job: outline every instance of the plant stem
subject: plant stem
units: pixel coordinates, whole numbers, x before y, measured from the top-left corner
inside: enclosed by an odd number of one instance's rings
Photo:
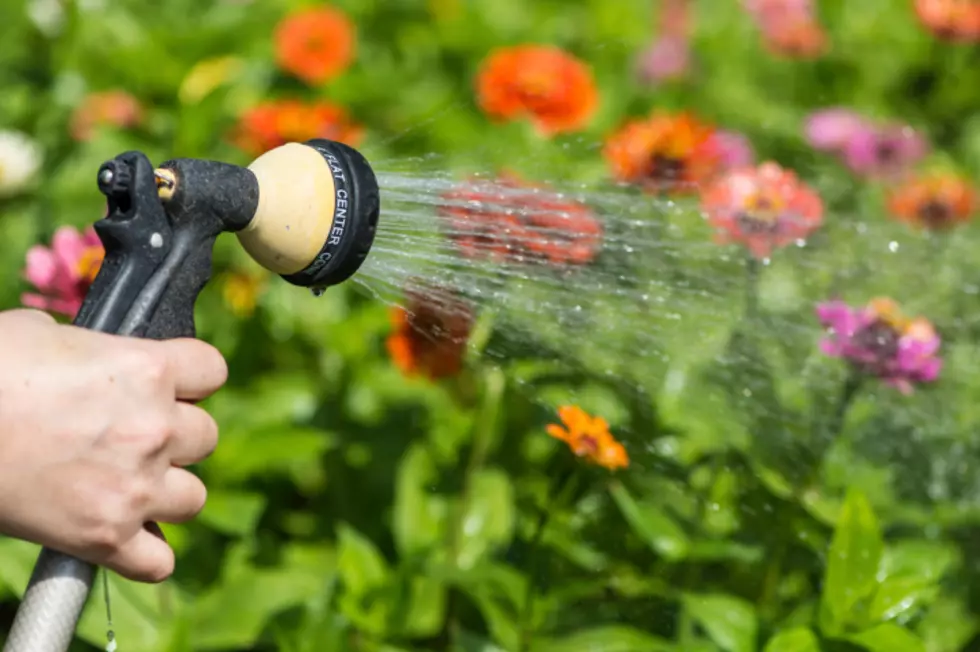
[[[450,530],[449,550],[451,563],[458,568],[464,522],[472,496],[473,479],[482,467],[494,440],[505,386],[505,377],[501,369],[493,367],[484,373],[484,400],[480,410],[480,416],[474,430],[473,441],[464,473],[463,487]],[[452,649],[450,642],[456,640],[459,631],[458,614],[458,598],[454,589],[451,589],[447,601],[446,617],[443,635],[447,643],[447,649]]]
[[[746,307],[745,316],[747,321],[752,322],[756,320],[759,314],[758,295],[758,288],[760,269],[759,261],[753,255],[748,255],[746,259],[746,274],[747,278],[746,287]]]
[[[536,591],[536,578],[540,569],[541,553],[540,543],[551,516],[566,500],[570,491],[577,484],[572,481],[576,476],[576,466],[569,466],[550,488],[546,505],[539,515],[537,523],[529,545],[530,549],[530,562],[523,607],[519,619],[519,652],[526,652],[529,648],[532,631],[531,621],[532,617],[532,609]]]

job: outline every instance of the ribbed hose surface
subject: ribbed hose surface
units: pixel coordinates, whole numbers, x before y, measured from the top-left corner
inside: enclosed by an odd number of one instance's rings
[[[95,575],[96,567],[73,557],[44,548],[40,554],[29,584],[2,652],[66,652],[73,640],[76,627],[92,587]]]

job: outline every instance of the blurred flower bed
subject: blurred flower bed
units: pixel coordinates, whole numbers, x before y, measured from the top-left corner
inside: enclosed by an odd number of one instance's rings
[[[980,166],[980,3],[973,0],[412,0],[383,2],[12,0],[0,8],[0,306],[34,306],[71,319],[103,260],[91,226],[106,209],[94,179],[102,161],[136,148],[157,162],[180,155],[244,164],[281,143],[323,136],[356,146],[378,165],[436,153],[440,169],[464,178],[492,170],[497,176],[449,197],[474,202],[505,189],[515,213],[451,207],[441,211],[461,255],[502,260],[516,254],[543,265],[596,265],[607,225],[586,207],[546,195],[552,181],[581,178],[608,184],[682,231],[691,252],[710,246],[726,259],[656,260],[656,249],[636,258],[635,270],[718,286],[644,322],[620,323],[626,347],[631,332],[656,329],[670,355],[635,374],[643,383],[562,367],[555,352],[532,349],[502,360],[481,355],[480,309],[450,294],[408,293],[395,309],[347,284],[315,299],[258,268],[229,240],[218,241],[213,279],[198,303],[198,331],[229,357],[230,385],[207,403],[223,428],[221,446],[199,470],[211,489],[208,505],[197,522],[165,530],[178,553],[177,575],[158,587],[111,580],[114,628],[122,650],[423,651],[956,652],[980,645],[980,569],[971,556],[980,540],[980,345],[980,274],[976,182]],[[0,539],[0,602],[7,625],[36,558],[31,544]],[[78,629],[78,651],[104,647],[106,624],[100,586]]]

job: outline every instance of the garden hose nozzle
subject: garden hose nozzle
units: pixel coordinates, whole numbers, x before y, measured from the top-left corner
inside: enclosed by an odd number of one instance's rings
[[[228,174],[223,180],[215,180],[206,167],[189,168],[187,161],[165,164],[156,171],[160,196],[171,202],[180,195],[181,177],[191,177],[195,187],[208,186],[213,197],[229,206],[237,203],[237,198],[228,195],[233,193],[249,199],[246,205],[236,207],[235,214],[228,214],[228,230],[235,231],[242,246],[256,262],[295,285],[319,288],[335,285],[347,279],[359,269],[373,243],[380,208],[379,189],[373,170],[361,154],[349,146],[325,139],[315,139],[300,143],[288,143],[264,153],[245,168],[238,168],[239,174]]]
[[[247,167],[193,158],[168,160],[155,169],[145,155],[131,150],[101,165],[97,177],[98,188],[107,199],[107,214],[93,225],[105,249],[105,257],[73,324],[96,331],[153,339],[195,337],[195,302],[211,275],[212,253],[217,235],[234,231],[243,247],[258,263],[293,284],[312,288],[316,294],[347,279],[358,270],[373,243],[380,207],[379,189],[372,168],[356,150],[335,141],[317,139],[299,143],[290,143],[266,152]],[[56,550],[42,548],[4,648],[3,652],[66,652],[91,589],[96,571],[92,565]]]

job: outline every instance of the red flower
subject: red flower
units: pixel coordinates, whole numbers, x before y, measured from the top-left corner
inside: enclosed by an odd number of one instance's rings
[[[710,222],[718,231],[718,240],[723,243],[739,242],[745,245],[756,258],[767,258],[775,248],[806,237],[822,223],[823,205],[819,195],[799,180],[792,171],[784,169],[774,162],[766,162],[756,167],[749,167],[733,170],[706,189],[702,198],[702,204]]]
[[[278,66],[309,84],[320,84],[337,76],[349,66],[354,57],[355,43],[355,31],[353,25],[346,15],[335,7],[323,6],[299,11],[285,18],[277,27],[275,33],[275,55]]]
[[[477,100],[482,110],[495,119],[508,121],[528,117],[540,134],[547,137],[584,128],[596,111],[598,104],[598,92],[591,72],[586,64],[557,47],[545,45],[522,45],[494,51],[484,62],[477,76]]]
[[[301,142],[314,138],[326,138],[356,147],[364,133],[362,127],[352,122],[344,108],[327,102],[304,103],[298,100],[286,99],[266,102],[254,107],[243,115],[231,138],[237,147],[255,156],[289,142]]]
[[[443,196],[443,202],[440,213],[444,220],[445,232],[456,247],[467,257],[502,262],[532,262],[556,265],[589,263],[594,259],[601,247],[602,225],[589,207],[578,202],[560,197],[548,185],[527,183],[513,174],[505,174],[493,182],[475,180],[461,185]]]
[[[450,291],[437,289],[425,289],[420,288],[406,292],[406,307],[394,307],[390,313],[394,330],[386,340],[386,347],[395,365],[407,376],[425,376],[433,380],[456,375],[461,370],[467,342],[475,320],[475,316],[470,306]]]

